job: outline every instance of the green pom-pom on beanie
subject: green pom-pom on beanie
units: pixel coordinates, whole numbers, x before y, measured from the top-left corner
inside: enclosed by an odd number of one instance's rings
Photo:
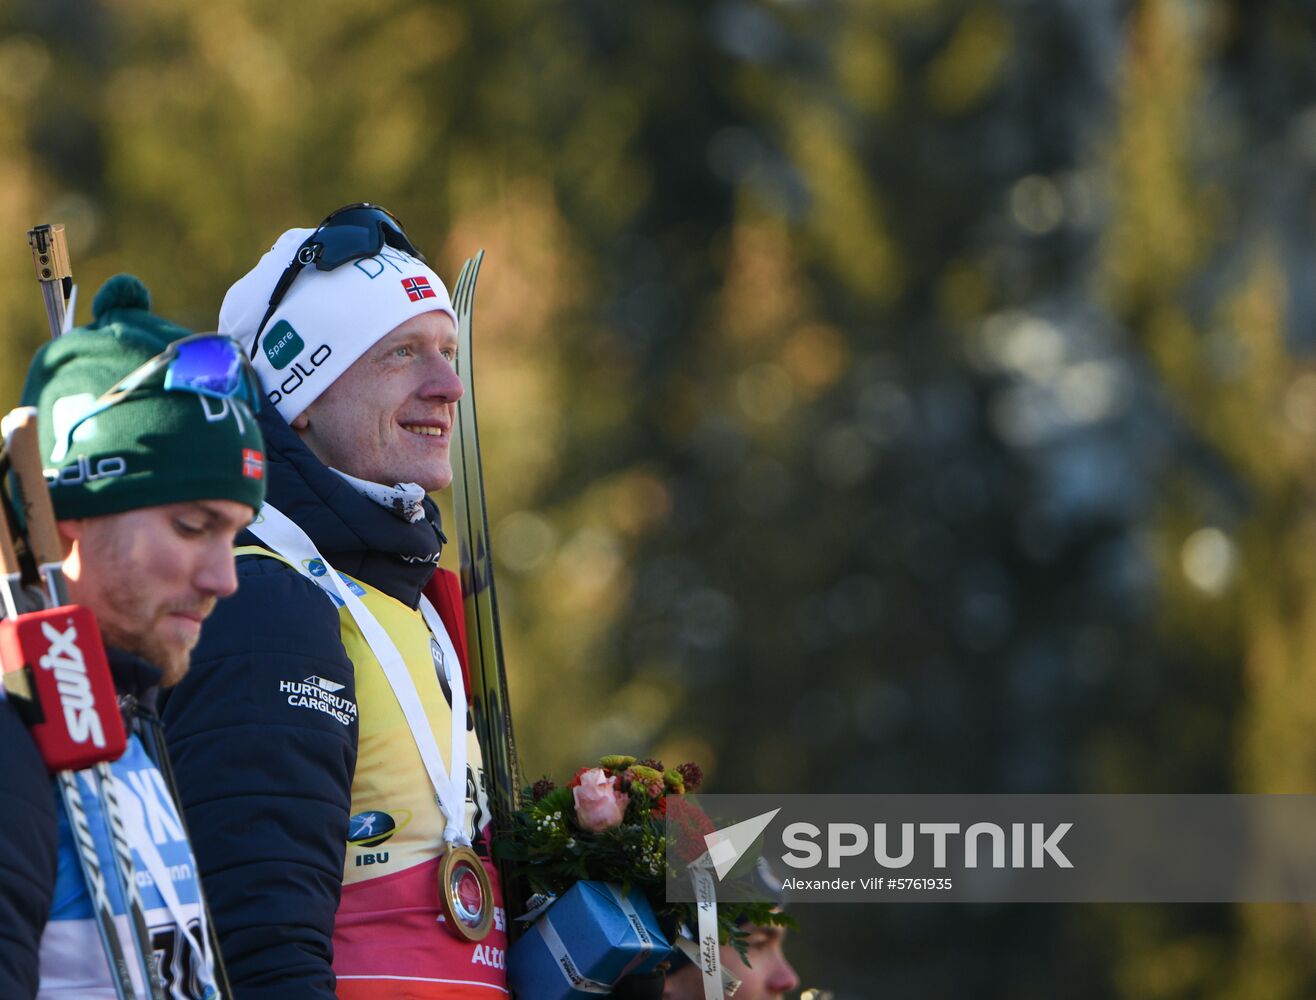
[[[240,400],[207,398],[187,391],[165,391],[163,374],[78,426],[70,443],[67,431],[112,387],[181,338],[193,333],[150,312],[150,291],[135,277],[122,273],[106,281],[93,300],[91,324],[74,329],[41,349],[32,361],[22,393],[22,403],[38,408],[41,447],[56,515],[62,519],[107,515],[145,507],[195,500],[232,500],[258,509],[265,497],[264,445],[252,411]]]
[[[109,312],[128,309],[150,314],[151,300],[149,291],[139,279],[130,274],[122,273],[109,278],[94,297],[92,307],[93,325]],[[153,317],[158,322],[166,322]]]

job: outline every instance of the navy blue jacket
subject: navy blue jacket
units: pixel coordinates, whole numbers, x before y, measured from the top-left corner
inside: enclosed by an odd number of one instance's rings
[[[256,555],[238,559],[239,591],[219,603],[206,623],[187,676],[169,695],[162,713],[188,827],[232,986],[238,1000],[334,997],[331,936],[341,889],[356,751],[357,723],[290,702],[286,687],[318,678],[340,686],[336,696],[355,702],[353,669],[341,643],[338,610],[322,589],[282,562]],[[414,607],[435,568],[442,539],[434,506],[426,500],[428,519],[411,525],[360,494],[316,458],[272,407],[259,414],[266,441],[268,501],[304,528],[328,563]],[[259,544],[248,535],[238,543]]]
[[[13,702],[0,702],[0,805],[4,819],[0,824],[0,997],[10,1000],[34,997],[38,988],[40,941],[49,916],[56,885],[58,838],[56,794],[44,763]],[[161,675],[159,669],[132,654],[108,647],[106,655],[125,716],[125,726],[140,733],[157,761],[158,743],[147,730],[153,718],[152,704]]]
[[[4,701],[0,703],[0,849],[0,998],[29,998],[35,995],[38,984],[39,941],[50,911],[55,884],[57,837],[55,802],[48,773],[27,730],[12,703]]]

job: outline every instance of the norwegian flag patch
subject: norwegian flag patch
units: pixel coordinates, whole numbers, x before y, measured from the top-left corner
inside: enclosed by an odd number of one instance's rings
[[[426,276],[404,278],[401,283],[409,298],[413,302],[423,299],[437,297]]]
[[[262,453],[253,449],[243,449],[242,458],[242,472],[244,477],[259,480],[263,479],[264,465],[264,459]]]

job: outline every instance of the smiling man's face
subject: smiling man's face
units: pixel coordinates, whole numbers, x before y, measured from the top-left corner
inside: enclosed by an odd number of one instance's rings
[[[413,482],[430,492],[446,488],[453,478],[449,454],[456,404],[464,389],[455,369],[457,340],[454,322],[445,312],[428,312],[400,324],[357,359],[325,392],[291,423],[321,462],[351,476],[385,485]]]

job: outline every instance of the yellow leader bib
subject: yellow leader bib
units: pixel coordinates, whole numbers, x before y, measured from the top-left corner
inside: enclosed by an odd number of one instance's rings
[[[500,890],[491,861],[484,866],[494,881],[495,925],[483,943],[465,944],[443,930],[436,875],[444,850],[445,819],[402,710],[379,661],[350,612],[323,578],[330,571],[324,564],[299,567],[289,559],[261,546],[242,546],[234,554],[276,558],[317,583],[338,608],[341,640],[354,668],[358,722],[357,763],[353,781],[341,901],[335,918],[333,963],[340,998],[444,1000],[506,996],[505,961],[506,935]],[[341,579],[383,627],[405,663],[447,767],[452,718],[444,677],[462,683],[460,665],[446,662],[450,654],[429,629],[422,614],[368,584],[340,573]],[[466,724],[467,773],[462,824],[466,835],[477,840],[490,818],[480,747],[469,715]]]
[[[327,571],[323,563],[302,569],[280,554],[256,545],[236,548],[235,555],[257,555],[276,558],[315,581],[338,606],[341,640],[354,669],[358,723],[357,764],[351,793],[351,817],[343,883],[349,884],[436,858],[443,853],[443,832],[447,821],[437,801],[405,717],[379,661],[351,613],[321,579]],[[451,741],[450,677],[461,683],[460,664],[447,662],[456,655],[447,636],[434,637],[422,614],[370,585],[340,572],[339,576],[385,630],[399,652],[419,696],[430,729],[448,768],[452,763],[444,749]],[[472,841],[490,818],[479,745],[468,710],[466,722],[466,777],[462,829]]]

